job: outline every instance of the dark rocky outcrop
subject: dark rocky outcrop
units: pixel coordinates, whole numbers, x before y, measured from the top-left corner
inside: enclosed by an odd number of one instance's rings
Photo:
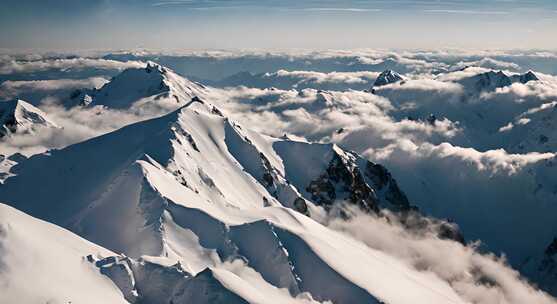
[[[316,179],[312,181],[306,189],[307,192],[311,194],[311,199],[316,203],[323,206],[329,210],[337,200],[345,201],[358,206],[366,211],[378,211],[378,199],[374,191],[366,182],[359,168],[337,153],[335,153],[326,170],[323,174]]]

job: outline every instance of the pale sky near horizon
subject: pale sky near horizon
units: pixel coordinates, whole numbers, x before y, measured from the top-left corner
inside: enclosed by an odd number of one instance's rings
[[[50,49],[125,49],[138,48],[171,49],[244,48],[280,49],[291,48],[430,48],[485,48],[557,49],[557,0],[391,0],[360,0],[342,1],[320,0],[299,1],[247,0],[55,0],[2,0],[0,12],[0,48],[8,49],[21,48]]]

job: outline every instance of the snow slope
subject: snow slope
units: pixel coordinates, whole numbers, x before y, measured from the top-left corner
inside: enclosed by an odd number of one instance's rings
[[[200,84],[188,80],[178,75],[173,71],[167,68],[152,62],[148,62],[145,68],[129,68],[114,77],[107,83],[99,89],[80,91],[72,96],[76,104],[95,106],[96,105],[103,105],[110,108],[125,109],[132,107],[146,107],[153,106],[175,108],[183,105],[195,96],[202,96],[206,93],[206,89]]]
[[[44,112],[23,100],[15,99],[14,100],[4,101],[0,101],[0,138],[13,133],[31,133],[38,128],[45,127],[58,127],[52,120],[50,120]]]
[[[153,264],[162,274],[158,280],[149,277],[148,281],[165,286],[174,282],[172,266],[179,262],[181,275],[174,291],[165,295],[194,302],[200,296],[191,285],[181,282],[185,276],[217,288],[216,297],[228,290],[239,297],[226,295],[232,302],[269,303],[269,294],[277,294],[290,301],[331,300],[336,303],[413,303],[417,300],[426,303],[465,303],[447,283],[427,272],[419,272],[390,256],[325,227],[302,213],[318,216],[324,212],[321,198],[355,204],[373,209],[383,206],[399,208],[406,205],[393,179],[377,166],[335,146],[303,143],[261,136],[224,117],[215,107],[198,99],[194,99],[183,108],[160,118],[134,124],[103,136],[56,151],[34,156],[13,168],[12,174],[0,188],[0,198],[32,215],[68,228],[86,239],[130,257],[130,271],[118,272],[115,280],[125,294],[135,289],[142,298],[149,298],[152,291],[140,286],[143,280],[141,269]],[[310,192],[312,182],[328,184],[324,194],[319,187]],[[237,266],[239,258],[247,265]],[[277,296],[277,303],[287,303]],[[26,190],[31,183],[35,191]]]
[[[68,231],[49,223],[34,218],[4,204],[0,204],[0,303],[126,303],[120,291],[111,280],[104,276],[84,258],[87,254],[92,254],[103,256],[112,256],[112,252],[87,241]]]

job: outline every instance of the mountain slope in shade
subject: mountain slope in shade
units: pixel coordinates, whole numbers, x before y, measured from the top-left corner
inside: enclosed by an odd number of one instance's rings
[[[5,101],[0,101],[0,138],[1,138],[12,133],[27,133],[32,132],[38,128],[45,127],[58,127],[52,120],[50,120],[44,112],[32,105],[22,100],[16,99],[15,100]]]
[[[500,135],[506,137],[507,146],[506,150],[516,153],[533,152],[549,152],[556,151],[557,147],[557,133],[555,127],[557,123],[557,102],[549,102],[537,107],[532,108],[518,116],[510,123],[499,130]]]
[[[0,198],[35,216],[68,228],[89,240],[130,257],[129,265],[115,268],[116,276],[106,269],[129,300],[131,291],[136,290],[140,298],[149,298],[148,282],[157,282],[158,286],[181,286],[165,295],[171,299],[194,300],[201,296],[185,281],[204,282],[220,291],[215,296],[225,293],[220,285],[248,303],[269,303],[268,294],[277,293],[276,303],[286,303],[278,295],[285,299],[332,301],[336,303],[446,303],[464,303],[450,286],[435,276],[419,272],[404,263],[323,226],[304,214],[319,218],[331,204],[348,203],[372,210],[387,206],[396,210],[409,208],[408,201],[385,169],[332,145],[312,144],[266,137],[250,131],[224,117],[214,106],[195,98],[182,109],[162,117],[128,126],[112,133],[47,154],[37,155],[14,167],[12,174],[0,188]],[[104,269],[124,258],[97,263],[101,258],[91,257],[92,263]],[[237,267],[226,263],[242,259],[247,267]],[[175,264],[180,263],[180,279],[166,272],[176,273]],[[26,190],[28,184],[36,185],[33,192]],[[160,270],[145,273],[150,266]],[[158,280],[150,276],[161,274]]]
[[[112,252],[85,240],[60,227],[38,220],[4,204],[0,204],[0,303],[126,303],[120,291],[112,281],[99,273],[95,267],[85,260],[85,255],[92,254],[103,256],[112,256]]]
[[[534,73],[530,71],[524,74],[514,74],[509,76],[505,72],[501,71],[487,71],[489,72],[482,73],[463,79],[459,81],[464,87],[473,92],[492,91],[496,89],[512,85],[514,83],[520,83],[525,84],[531,81],[538,81],[539,79]]]
[[[167,68],[152,62],[148,62],[145,68],[130,68],[115,76],[111,80],[98,90],[87,90],[77,91],[72,94],[71,98],[75,104],[82,105],[102,105],[112,108],[123,109],[135,106],[135,107],[154,106],[173,107],[182,106],[194,96],[202,96],[206,93],[206,89],[200,84],[188,80],[178,75],[173,71]]]

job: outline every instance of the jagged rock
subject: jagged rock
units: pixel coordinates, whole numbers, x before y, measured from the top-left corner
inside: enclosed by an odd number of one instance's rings
[[[378,199],[374,191],[366,182],[358,167],[351,164],[337,153],[335,153],[325,172],[315,180],[310,183],[306,190],[311,194],[311,198],[320,205],[324,206],[326,209],[330,209],[337,199],[346,201],[358,206],[366,211],[378,210]]]
[[[365,175],[373,181],[374,189],[379,192],[384,193],[385,198],[392,206],[390,207],[398,211],[410,209],[410,203],[407,197],[404,193],[399,187],[396,181],[384,166],[370,162],[367,162]]]

